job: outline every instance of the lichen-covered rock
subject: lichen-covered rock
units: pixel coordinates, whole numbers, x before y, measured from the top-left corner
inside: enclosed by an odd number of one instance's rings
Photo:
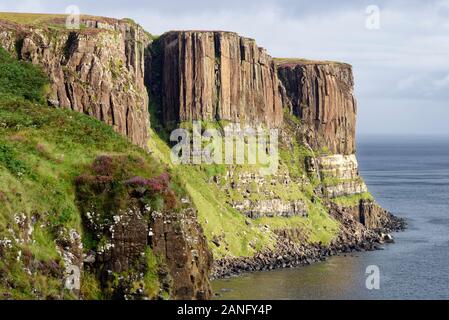
[[[148,243],[148,230],[149,226],[140,209],[136,207],[128,209],[126,212],[121,212],[116,214],[111,224],[102,230],[102,234],[108,237],[110,241],[102,245],[97,253],[96,261],[100,263],[105,274],[109,272],[118,273],[126,272],[133,268],[138,268],[139,260],[145,253]]]
[[[308,143],[315,150],[326,150],[333,154],[340,154],[349,155],[355,153],[355,136],[357,105],[354,95],[354,82],[351,65],[329,62],[319,62],[299,60],[278,60],[278,73],[285,90],[282,89],[284,105],[289,106],[292,113],[300,118],[305,130]]]
[[[304,202],[299,200],[291,201],[287,201],[279,199],[270,199],[266,200],[252,201],[246,198],[245,200],[238,202],[233,203],[233,207],[240,212],[244,214],[248,217],[254,219],[265,217],[291,217],[296,216],[307,217],[307,210],[306,206]]]
[[[194,299],[201,300],[210,299],[212,295],[209,279],[209,274],[212,264],[212,256],[209,250],[206,239],[203,234],[203,230],[199,224],[196,212],[192,209],[188,209],[178,213],[168,213],[162,214],[156,212],[152,214],[152,222],[151,226],[152,234],[151,241],[153,250],[155,254],[165,257],[165,261],[169,269],[173,284],[172,292],[173,298],[181,300]]]
[[[88,20],[83,22],[88,28],[80,30],[69,30],[62,28],[55,30],[49,28],[20,25],[0,20],[0,45],[19,58],[41,66],[50,79],[51,85],[48,95],[48,101],[52,106],[67,108],[90,115],[110,125],[118,132],[126,136],[134,143],[143,147],[147,146],[149,118],[148,111],[148,98],[144,82],[144,50],[149,40],[142,28],[134,24],[119,20],[109,19],[105,21]]]
[[[208,276],[212,262],[212,258],[195,211],[190,205],[190,200],[185,197],[183,202],[173,191],[170,176],[167,172],[148,179],[132,174],[133,166],[138,165],[140,170],[145,169],[150,170],[143,159],[130,156],[100,156],[94,161],[90,171],[76,178],[76,192],[78,205],[83,215],[83,222],[85,233],[90,239],[86,254],[85,264],[92,273],[98,276],[105,297],[125,299],[171,298],[188,300],[193,299],[208,299],[212,296]]]
[[[265,124],[270,127],[277,127],[281,125],[283,116],[281,98],[279,92],[279,83],[274,62],[264,49],[258,47],[254,40],[241,37],[235,33],[228,32],[198,31],[180,31],[166,33],[158,41],[153,44],[153,55],[148,62],[148,86],[153,89],[152,96],[159,96],[159,101],[162,108],[162,118],[165,124],[194,120],[214,121],[219,120],[227,120],[235,123],[258,124]]]
[[[365,193],[368,192],[367,186],[359,174],[357,157],[354,155],[338,155],[321,156],[314,159],[315,166],[309,166],[310,172],[316,174],[322,183],[323,193],[327,198],[335,198],[339,197]]]
[[[330,212],[335,215],[342,216],[349,216],[369,230],[379,231],[389,233],[393,231],[397,231],[404,230],[406,224],[404,220],[396,217],[384,209],[375,202],[371,200],[361,199],[359,204],[351,207],[344,207],[333,203],[329,203],[330,207]]]

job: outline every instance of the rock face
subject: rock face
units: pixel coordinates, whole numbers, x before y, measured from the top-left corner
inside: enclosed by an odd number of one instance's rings
[[[154,235],[152,238],[152,247],[156,255],[165,257],[172,280],[172,292],[173,298],[180,300],[187,300],[194,299],[201,300],[210,299],[212,294],[209,279],[209,272],[211,268],[213,260],[201,227],[198,222],[196,213],[193,209],[183,210],[183,213],[163,214],[153,213],[153,216],[151,228]]]
[[[198,223],[195,210],[189,209],[174,213],[166,212],[162,213],[156,212],[151,213],[151,219],[146,219],[148,212],[136,206],[118,214],[106,225],[95,224],[95,217],[89,222],[89,228],[103,235],[103,239],[108,239],[107,243],[96,251],[92,251],[84,261],[100,273],[102,285],[114,281],[113,274],[126,275],[114,290],[114,298],[144,298],[144,294],[130,290],[136,280],[141,280],[141,276],[148,270],[143,258],[147,253],[147,249],[151,248],[154,255],[162,259],[167,270],[158,270],[159,279],[164,279],[161,289],[169,292],[172,298],[182,300],[203,300],[211,298],[211,291],[209,279],[209,273],[212,263],[212,257],[210,253],[201,227]]]
[[[41,66],[51,80],[47,101],[51,105],[84,113],[105,122],[137,145],[146,148],[149,120],[148,103],[154,103],[156,115],[166,128],[184,121],[229,121],[234,123],[281,128],[281,144],[287,145],[281,158],[283,171],[269,179],[249,171],[228,172],[224,177],[220,174],[213,178],[230,206],[244,216],[247,227],[260,228],[257,219],[264,218],[281,221],[307,219],[318,208],[323,215],[328,214],[339,222],[340,232],[328,246],[318,243],[309,243],[308,233],[298,227],[275,227],[271,236],[278,239],[277,248],[258,252],[257,256],[217,261],[214,275],[219,276],[234,273],[308,264],[334,254],[375,248],[381,239],[373,230],[384,229],[397,230],[404,224],[370,200],[362,200],[356,205],[344,207],[337,205],[336,198],[366,193],[368,189],[359,174],[355,152],[356,102],[354,96],[354,82],[351,66],[339,63],[296,60],[274,60],[251,39],[241,37],[235,33],[216,31],[177,31],[166,33],[153,43],[142,29],[134,23],[112,19],[82,19],[86,29],[75,31],[21,25],[0,20],[0,45],[19,58]],[[89,269],[101,277],[105,291],[110,284],[117,285],[112,292],[118,298],[147,298],[144,275],[150,270],[150,253],[164,261],[158,266],[159,298],[165,293],[176,299],[211,299],[209,276],[213,260],[195,209],[183,207],[176,212],[169,208],[158,210],[146,206],[140,186],[125,196],[126,208],[117,209],[112,199],[114,189],[111,177],[99,174],[94,177],[92,200],[78,190],[78,200],[85,200],[83,209],[85,226],[97,241],[84,258],[80,236],[66,229],[61,234],[57,244],[63,258],[70,264]],[[300,120],[298,132],[291,133],[284,117],[284,106]],[[97,203],[100,195],[107,199],[97,214],[90,212],[92,204]],[[269,232],[268,221],[262,232]],[[147,88],[152,100],[148,101]]]
[[[312,148],[316,150],[326,149],[331,153],[349,155],[355,153],[355,134],[357,109],[353,91],[354,83],[351,65],[329,62],[315,62],[299,60],[280,60],[278,63],[279,77],[284,87],[283,96],[284,105],[289,106],[292,113],[300,118],[302,123],[306,128],[307,141]]]
[[[284,201],[280,199],[275,199],[255,201],[247,199],[240,202],[233,203],[233,207],[240,212],[244,213],[248,217],[254,219],[265,217],[291,217],[296,216],[307,217],[307,210],[306,206],[303,202],[299,200],[291,201]]]
[[[351,216],[354,220],[358,222],[368,229],[388,233],[394,231],[399,231],[404,230],[406,225],[404,220],[396,217],[379,206],[378,204],[371,200],[361,200],[358,205],[351,207],[344,207],[334,204],[330,204],[330,212],[335,215]]]
[[[354,82],[351,65],[334,62],[325,62],[288,59],[277,60],[279,76],[283,85],[282,93],[284,104],[289,107],[291,112],[300,119],[306,142],[318,154],[315,158],[309,159],[308,164],[309,173],[315,173],[322,183],[323,195],[328,198],[334,198],[364,193],[368,191],[366,186],[359,174],[357,160],[355,154],[355,135],[357,106],[354,94]]]
[[[202,229],[198,222],[196,210],[190,206],[189,198],[181,207],[180,200],[170,188],[170,177],[167,172],[150,180],[139,177],[128,178],[132,176],[122,169],[130,164],[131,155],[123,156],[101,156],[97,158],[89,171],[76,178],[76,191],[77,203],[83,218],[84,234],[92,239],[84,265],[99,278],[103,294],[108,298],[133,299],[164,298],[168,297],[185,300],[196,299],[208,299],[212,296],[208,277],[212,262],[212,258]],[[156,200],[163,202],[157,209],[152,207]],[[146,170],[145,163],[141,158],[140,168]]]
[[[128,137],[134,143],[143,147],[147,145],[149,117],[147,110],[148,98],[144,84],[144,50],[149,40],[143,30],[139,26],[123,21],[111,19],[89,20],[81,21],[87,28],[76,31],[71,31],[66,29],[54,30],[43,27],[36,27],[20,25],[0,20],[0,45],[19,58],[41,66],[50,78],[51,86],[48,96],[48,103],[54,106],[66,108],[85,113],[109,124],[118,132]]]
[[[101,264],[105,277],[108,270],[117,273],[125,272],[136,266],[137,262],[145,252],[147,245],[148,226],[140,209],[136,206],[116,216],[113,223],[108,225],[112,244],[104,246],[103,250],[98,252],[97,262]],[[103,233],[108,235],[108,231],[104,230]]]
[[[265,124],[270,127],[279,127],[282,123],[283,113],[276,67],[272,59],[264,49],[258,47],[254,40],[241,37],[234,33],[226,32],[179,31],[166,33],[152,46],[153,55],[148,62],[148,81],[149,87],[153,88],[152,97],[158,97],[162,108],[162,118],[165,124],[193,120],[202,120],[206,121],[227,120],[235,123],[258,124]]]
[[[308,169],[310,174],[314,174],[321,180],[323,189],[323,195],[328,198],[335,198],[344,196],[348,196],[356,194],[360,194],[368,192],[367,186],[359,174],[357,157],[354,155],[338,155],[320,156],[314,159],[310,159]]]
[[[295,216],[304,217],[308,215],[307,207],[303,199],[283,196],[286,190],[286,185],[291,184],[297,184],[301,183],[297,179],[293,179],[287,172],[279,173],[275,176],[266,177],[258,173],[250,172],[240,172],[233,170],[229,170],[224,178],[220,179],[215,176],[215,182],[218,186],[227,190],[228,199],[227,202],[235,209],[242,214],[251,219],[256,219],[264,217],[291,217]]]

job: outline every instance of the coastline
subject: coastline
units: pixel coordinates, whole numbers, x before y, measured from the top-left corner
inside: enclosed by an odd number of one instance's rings
[[[340,234],[329,245],[315,244],[307,244],[295,242],[287,236],[283,235],[279,235],[278,243],[275,249],[261,252],[252,257],[226,258],[214,261],[210,281],[239,276],[246,273],[298,267],[309,265],[319,262],[326,261],[329,257],[356,252],[381,250],[381,246],[387,243],[395,243],[391,233],[401,232],[406,230],[407,226],[406,220],[389,213],[382,227],[377,229],[368,229],[358,222],[349,214],[332,210],[331,215],[341,223],[342,227]]]

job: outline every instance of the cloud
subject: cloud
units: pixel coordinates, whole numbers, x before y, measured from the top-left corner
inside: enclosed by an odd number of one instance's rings
[[[440,72],[435,73],[425,73],[411,74],[398,81],[396,88],[390,96],[400,99],[408,98],[409,99],[435,101],[447,101],[449,98],[449,74],[444,74]]]
[[[435,87],[440,88],[449,88],[449,74],[446,75],[446,76],[441,79],[437,79],[434,83]]]
[[[385,110],[404,110],[400,105],[407,99],[414,99],[439,113],[449,97],[448,83],[449,79],[449,0],[420,1],[416,0],[358,0],[325,1],[255,0],[251,1],[233,0],[223,1],[201,0],[194,1],[168,0],[89,1],[64,0],[58,1],[43,0],[39,1],[10,1],[0,4],[0,10],[62,13],[68,5],[77,4],[83,13],[118,17],[130,17],[142,24],[150,33],[159,34],[171,29],[215,29],[236,31],[245,36],[254,38],[275,57],[297,57],[344,61],[353,64],[356,81],[356,91],[360,102],[359,107],[362,123],[369,123],[369,119],[382,117],[375,102],[382,98]],[[366,7],[373,4],[379,5],[381,28],[377,30],[368,30],[365,26],[367,17]],[[402,131],[401,120],[397,119],[396,131]],[[386,113],[384,121],[393,114]]]

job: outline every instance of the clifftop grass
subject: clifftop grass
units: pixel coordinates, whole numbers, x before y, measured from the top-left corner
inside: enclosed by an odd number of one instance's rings
[[[338,65],[342,66],[351,67],[351,65],[347,63],[335,61],[319,60],[314,60],[298,58],[274,58],[275,62],[280,66],[295,65],[303,66],[308,65]]]

